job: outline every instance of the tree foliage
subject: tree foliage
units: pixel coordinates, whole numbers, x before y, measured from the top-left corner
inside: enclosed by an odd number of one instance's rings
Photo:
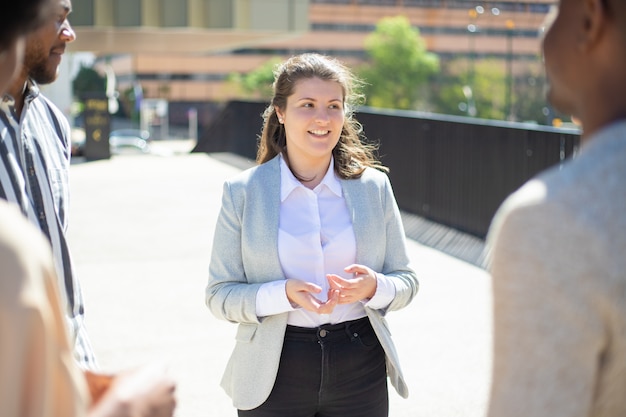
[[[85,94],[94,93],[106,93],[106,78],[98,73],[95,69],[82,65],[72,83],[74,94],[80,101]]]
[[[493,59],[484,59],[473,62],[463,59],[457,59],[444,63],[439,77],[433,85],[433,102],[435,110],[440,113],[469,116],[488,119],[505,120],[509,117],[506,100],[508,78],[506,73],[505,62]],[[534,121],[538,123],[549,123],[554,112],[550,110],[544,94],[545,77],[542,72],[540,65],[528,65],[518,71],[513,81],[513,88],[511,100],[511,115],[514,120],[521,121]]]
[[[237,86],[247,98],[266,99],[270,99],[273,93],[272,86],[274,79],[274,71],[281,61],[281,59],[276,57],[267,61],[262,65],[256,69],[246,74],[233,73],[229,75],[229,82]]]
[[[360,69],[359,74],[366,84],[364,91],[366,95],[367,104],[374,107],[381,107],[401,109],[416,109],[420,103],[426,103],[428,98],[423,96],[426,90],[422,88],[433,74],[437,73],[439,66],[439,59],[436,55],[427,51],[425,42],[421,36],[418,29],[412,27],[408,19],[404,16],[382,18],[378,23],[374,32],[365,39],[365,49],[370,61]]]
[[[476,77],[474,77],[472,90],[476,108],[476,116],[481,118],[496,119],[502,120],[506,119],[507,114],[506,103],[506,87],[507,79],[504,67],[500,65],[492,60],[483,60],[475,64]]]
[[[486,58],[475,59],[461,58],[442,60],[435,54],[427,51],[425,41],[405,16],[381,18],[375,29],[365,40],[366,62],[354,70],[364,82],[362,90],[368,106],[396,109],[417,110],[490,119],[505,120],[510,116],[507,107],[507,68],[504,59]],[[515,62],[510,114],[515,121],[533,121],[550,124],[552,119],[559,116],[546,102],[544,91],[545,76],[538,56],[538,61]],[[275,56],[253,71],[246,74],[233,73],[229,77],[231,84],[238,90],[235,96],[267,100],[271,99],[275,68],[283,61]]]

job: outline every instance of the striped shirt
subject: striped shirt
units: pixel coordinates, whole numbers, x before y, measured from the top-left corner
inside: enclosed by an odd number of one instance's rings
[[[69,188],[68,179],[70,159],[70,128],[66,118],[49,100],[42,95],[34,82],[29,81],[25,93],[25,101],[20,120],[15,110],[13,97],[6,95],[0,103],[0,197],[18,205],[24,215],[41,230],[50,242],[53,251],[60,287],[65,290],[61,295],[66,307],[66,316],[70,333],[73,339],[75,356],[81,367],[92,369],[96,368],[96,361],[84,325],[84,314],[82,294],[79,283],[74,275],[65,234],[69,207]]]

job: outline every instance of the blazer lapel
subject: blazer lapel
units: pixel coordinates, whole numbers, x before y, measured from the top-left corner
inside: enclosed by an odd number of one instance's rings
[[[367,226],[369,222],[367,211],[368,201],[368,196],[363,193],[364,189],[361,185],[359,180],[341,180],[342,188],[348,209],[351,217],[355,238],[357,244],[356,263],[364,263],[367,258],[366,255],[369,251],[367,237],[368,233]]]
[[[282,269],[279,258],[278,251],[278,243],[280,208],[280,197],[281,185],[279,157],[277,157],[265,164],[259,167],[257,180],[254,185],[256,189],[254,201],[257,206],[250,209],[254,214],[252,218],[253,225],[253,229],[256,230],[255,235],[259,239],[255,245],[260,251],[261,255],[264,259],[259,263],[264,265],[264,276],[271,280],[282,275]]]

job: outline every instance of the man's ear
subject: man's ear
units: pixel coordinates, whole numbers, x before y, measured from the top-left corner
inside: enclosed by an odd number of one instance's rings
[[[607,24],[608,14],[606,0],[582,0],[584,24],[583,38],[580,45],[586,50],[596,45],[602,38]]]

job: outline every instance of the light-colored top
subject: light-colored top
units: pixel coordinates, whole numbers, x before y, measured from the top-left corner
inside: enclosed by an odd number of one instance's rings
[[[85,415],[88,402],[88,393],[85,381],[73,358],[66,329],[62,306],[59,297],[50,247],[41,233],[27,221],[19,211],[4,201],[0,201],[0,416],[5,417],[72,417]]]
[[[226,367],[221,385],[232,398],[234,407],[244,410],[255,408],[264,402],[272,390],[278,369],[288,317],[288,312],[265,317],[258,316],[256,301],[259,288],[266,283],[285,279],[278,252],[281,194],[281,178],[280,161],[278,157],[245,171],[225,182],[222,197],[222,205],[215,229],[205,302],[214,316],[238,324],[235,347]],[[350,216],[356,243],[356,263],[369,266],[373,270],[383,274],[393,282],[395,297],[385,308],[374,309],[364,305],[365,311],[386,354],[387,372],[390,382],[402,397],[408,396],[408,388],[403,377],[398,356],[384,316],[390,311],[401,309],[409,304],[419,289],[415,271],[410,267],[405,245],[405,236],[400,215],[388,177],[384,173],[368,167],[359,179],[339,180]]]
[[[64,115],[46,98],[41,94],[37,86],[33,81],[29,81],[25,93],[24,107],[19,121],[15,111],[13,98],[7,95],[0,102],[0,197],[16,204],[30,221],[40,229],[50,242],[54,256],[59,285],[63,290],[60,294],[77,361],[86,368],[96,368],[97,366],[84,324],[84,312],[82,292],[79,283],[74,274],[65,234],[68,225],[69,199],[70,134],[69,125]]]
[[[278,246],[279,258],[286,279],[299,279],[317,284],[322,288],[322,292],[314,296],[325,302],[329,288],[325,275],[331,273],[347,278],[351,278],[350,274],[345,273],[343,269],[356,261],[356,243],[350,215],[339,181],[335,174],[333,160],[323,180],[312,190],[306,187],[294,176],[283,158],[280,158],[281,182],[281,195]],[[259,289],[256,301],[257,305],[257,313],[260,317],[289,312],[288,324],[303,327],[315,327],[328,323],[333,324],[365,317],[366,313],[362,302],[337,305],[331,314],[319,314],[293,307],[287,298],[285,288],[286,280],[279,280],[263,284]],[[378,284],[375,296],[366,302],[369,308],[384,308],[392,301],[395,294],[393,283],[381,273],[377,275]]]
[[[626,120],[606,128],[587,140],[576,158],[531,180],[505,202],[495,217],[489,236],[492,258],[494,309],[494,365],[489,417],[626,417]]]

